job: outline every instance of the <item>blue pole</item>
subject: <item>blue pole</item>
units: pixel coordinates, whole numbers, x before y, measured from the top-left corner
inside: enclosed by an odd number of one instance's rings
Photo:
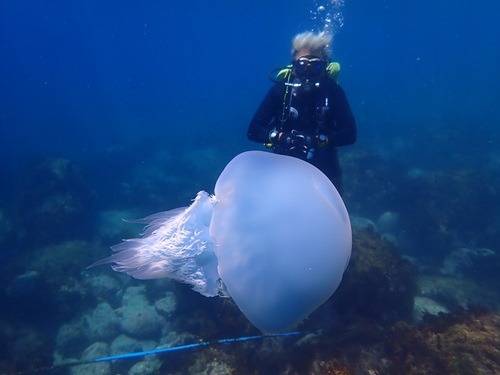
[[[175,352],[191,350],[204,348],[212,345],[223,344],[231,344],[239,342],[251,341],[268,338],[285,337],[296,336],[302,333],[295,331],[293,332],[261,335],[249,336],[245,336],[237,338],[228,338],[211,341],[206,341],[198,343],[188,344],[171,347],[154,349],[146,351],[126,353],[108,356],[105,356],[78,363],[79,364],[87,364],[92,363],[107,362],[111,361],[146,357],[147,356]]]
[[[159,348],[146,351],[126,353],[108,356],[98,357],[93,359],[81,361],[69,362],[48,367],[43,367],[29,371],[30,374],[50,371],[56,369],[96,363],[107,362],[118,360],[122,360],[146,357],[152,355],[200,349],[219,344],[231,344],[235,343],[269,338],[286,337],[301,335],[302,333],[298,331],[292,332],[260,335],[248,336],[244,336],[236,338],[228,338],[209,341],[204,341],[197,343],[187,344],[176,346],[163,348]],[[29,374],[26,372],[17,372],[16,375]]]

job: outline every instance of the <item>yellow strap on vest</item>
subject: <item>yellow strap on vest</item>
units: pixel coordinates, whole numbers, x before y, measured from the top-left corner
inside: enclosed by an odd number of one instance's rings
[[[286,80],[290,77],[292,70],[292,65],[289,65],[279,71],[276,76],[276,79],[281,81],[285,81]]]
[[[341,70],[341,66],[340,63],[336,62],[333,62],[329,63],[326,69],[328,73],[329,76],[336,81],[337,81],[339,75]]]

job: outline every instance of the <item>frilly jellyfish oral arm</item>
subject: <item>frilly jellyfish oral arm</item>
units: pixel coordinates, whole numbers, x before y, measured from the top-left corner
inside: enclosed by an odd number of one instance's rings
[[[141,238],[125,240],[121,243],[112,247],[114,253],[109,257],[95,263],[91,266],[111,263],[113,270],[126,273],[137,279],[147,279],[170,278],[191,285],[194,290],[206,296],[215,296],[221,294],[219,276],[217,270],[217,260],[213,252],[213,243],[208,234],[208,228],[216,198],[210,196],[205,192],[199,192],[191,206],[158,213],[137,221],[147,225]]]

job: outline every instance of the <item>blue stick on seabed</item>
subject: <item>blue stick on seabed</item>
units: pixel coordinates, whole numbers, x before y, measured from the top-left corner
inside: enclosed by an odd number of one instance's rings
[[[276,334],[245,336],[237,338],[229,338],[212,341],[208,341],[165,348],[159,348],[146,351],[120,354],[109,356],[100,357],[84,362],[85,364],[92,363],[107,362],[115,360],[119,360],[135,358],[140,358],[148,356],[174,352],[191,350],[204,348],[210,346],[220,344],[230,344],[240,342],[269,338],[282,337],[286,337],[300,335],[300,332],[296,332],[280,333]]]
[[[153,355],[192,350],[201,349],[211,346],[221,344],[230,344],[269,338],[286,337],[301,335],[302,333],[298,331],[292,332],[249,336],[244,336],[236,338],[228,338],[182,345],[170,347],[153,349],[146,351],[126,353],[100,357],[88,360],[75,362],[70,362],[53,366],[47,368],[39,369],[36,372],[50,371],[58,368],[69,367],[105,362],[138,358],[142,358]]]

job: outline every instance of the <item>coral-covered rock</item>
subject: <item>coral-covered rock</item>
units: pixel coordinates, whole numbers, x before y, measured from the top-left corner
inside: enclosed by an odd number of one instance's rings
[[[333,297],[334,306],[338,312],[345,316],[360,317],[376,319],[380,321],[392,321],[411,317],[416,289],[415,269],[409,262],[401,258],[390,243],[383,241],[379,235],[373,232],[366,231],[354,231],[353,236],[353,247],[351,260],[340,287]]]
[[[197,338],[191,334],[186,332],[180,333],[174,331],[170,331],[163,335],[160,341],[160,346],[170,347],[180,345],[196,342]]]
[[[400,195],[400,182],[401,177],[404,173],[403,168],[393,163],[389,163],[376,154],[363,150],[357,150],[341,153],[341,163],[343,167],[343,177],[345,185],[349,187],[345,192],[344,197],[351,213],[367,215],[370,217],[377,217],[380,213],[381,207],[385,207],[385,209],[395,209]]]
[[[153,375],[160,374],[160,370],[162,363],[159,359],[154,357],[150,357],[143,360],[133,365],[128,372],[129,375]]]
[[[122,297],[122,305],[135,305],[133,304],[144,305],[149,304],[146,294],[146,288],[144,284],[140,286],[132,286],[127,288],[124,293]]]
[[[421,327],[415,328],[402,323],[395,326],[386,342],[387,358],[390,364],[386,369],[386,373],[401,374],[465,374],[500,374],[500,315],[493,313],[462,313],[451,318],[447,317],[438,318]]]
[[[76,319],[68,323],[62,325],[57,332],[56,341],[56,348],[57,352],[67,357],[69,356],[74,357],[82,352],[84,348],[90,344],[83,319]]]
[[[95,260],[97,256],[106,252],[99,244],[76,240],[70,240],[43,247],[39,249],[29,257],[28,269],[36,271],[50,284],[59,285],[63,284],[67,278],[79,276],[82,271]]]
[[[444,305],[452,310],[459,308],[467,308],[477,306],[496,309],[500,306],[500,301],[498,291],[483,287],[471,280],[467,279],[458,278],[435,275],[423,275],[418,278],[418,285],[422,296],[430,298]]]
[[[121,299],[122,295],[122,286],[120,282],[114,277],[107,274],[99,274],[84,279],[84,285],[89,289],[89,293],[93,295],[97,300],[102,301],[109,301],[115,303]]]
[[[164,322],[163,318],[158,314],[153,306],[149,305],[126,305],[119,309],[121,329],[126,333],[132,336],[139,338],[158,337],[161,333],[162,326]]]
[[[141,340],[140,343],[142,350],[145,351],[155,349],[158,345],[156,341],[154,340]]]
[[[399,230],[399,226],[400,216],[398,213],[391,211],[387,211],[381,214],[377,220],[377,226],[378,230],[382,233],[397,233]]]
[[[351,225],[354,231],[355,230],[360,230],[358,231],[366,230],[370,231],[375,232],[377,231],[377,227],[375,223],[371,220],[370,219],[358,216],[351,216],[350,219]]]
[[[111,375],[111,367],[110,363],[105,362],[101,363],[81,365],[72,367],[70,371],[71,375],[86,375],[90,374],[95,375]],[[109,345],[105,343],[101,342],[96,342],[88,347],[83,353],[81,359],[82,361],[91,360],[103,356],[109,355]]]
[[[229,356],[217,350],[212,349],[206,352],[200,352],[196,355],[194,363],[189,367],[188,371],[190,374],[205,375],[232,375],[237,373],[236,370],[230,362],[232,361]]]
[[[500,208],[499,190],[492,187],[499,185],[498,176],[483,170],[464,170],[427,173],[422,178],[414,179],[403,179],[399,189],[398,196],[402,225],[412,240],[415,253],[421,256],[426,255],[434,259],[445,257],[450,249],[450,244],[459,243],[475,243],[482,247],[492,246],[500,241],[500,230],[493,231],[490,235],[485,235],[485,229],[495,222]]]
[[[131,352],[142,351],[142,346],[140,342],[128,336],[121,334],[114,339],[111,344],[110,349],[112,354],[118,354]]]
[[[171,292],[167,292],[165,296],[155,302],[155,307],[158,313],[162,315],[166,318],[169,318],[175,312],[176,308],[176,303],[177,305],[175,294]]]
[[[492,288],[500,287],[500,280],[498,277],[498,271],[500,268],[500,254],[491,249],[485,248],[460,248],[447,255],[443,262],[441,271],[444,275],[448,275],[453,277],[468,278],[472,279],[478,282],[490,283]]]
[[[326,361],[322,360],[317,360],[312,363],[311,368],[309,374],[314,375],[320,375],[324,374],[333,375],[349,375],[353,374],[345,364],[337,360],[334,359]]]
[[[446,307],[431,299],[426,297],[419,297],[415,297],[413,316],[415,321],[419,322],[427,315],[436,315],[449,313],[449,311]]]
[[[110,348],[111,354],[115,355],[120,354],[144,351],[142,343],[128,336],[121,334],[112,341]],[[130,361],[114,361],[113,364],[113,373],[122,374],[126,374],[130,368],[134,363]]]
[[[46,326],[46,318],[38,313],[40,304],[44,306],[44,312],[52,317],[52,323],[58,319],[69,320],[73,318],[76,311],[81,311],[94,304],[94,299],[81,281],[81,274],[86,265],[90,264],[95,253],[99,253],[101,248],[97,245],[82,241],[67,241],[54,245],[46,246],[32,253],[28,252],[21,254],[17,259],[22,265],[23,272],[13,276],[6,286],[6,309],[14,308],[29,316],[32,322],[44,321],[43,325]]]
[[[117,315],[112,307],[107,303],[103,302],[98,304],[96,308],[89,314],[85,315],[83,319],[85,326],[85,330],[89,338],[94,341],[108,341],[117,335],[119,324]]]
[[[122,330],[126,333],[136,338],[143,338],[143,339],[159,337],[163,328],[166,324],[165,319],[158,313],[153,305],[151,305],[146,297],[144,287],[129,287],[125,292],[122,299],[122,307],[116,310],[120,317],[120,325]]]

